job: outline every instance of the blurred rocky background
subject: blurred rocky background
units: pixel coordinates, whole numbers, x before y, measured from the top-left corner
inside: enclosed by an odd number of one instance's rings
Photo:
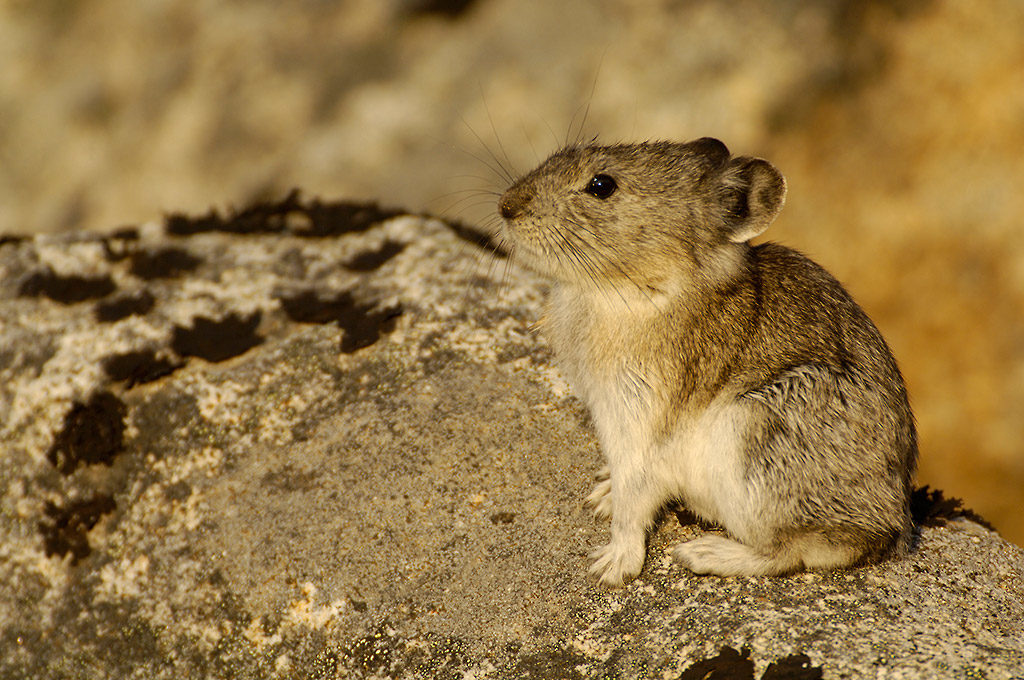
[[[766,156],[790,179],[789,203],[768,237],[807,252],[843,280],[882,329],[904,368],[919,421],[922,449],[920,480],[963,498],[1011,540],[1024,545],[1024,120],[1024,4],[1016,0],[970,3],[953,0],[844,1],[628,0],[293,0],[6,0],[0,3],[0,236],[63,230],[107,230],[160,217],[164,211],[202,212],[285,195],[292,186],[326,198],[362,198],[487,226],[493,219],[493,195],[505,185],[499,165],[521,173],[568,139],[593,137],[606,141],[719,136],[736,152]]]

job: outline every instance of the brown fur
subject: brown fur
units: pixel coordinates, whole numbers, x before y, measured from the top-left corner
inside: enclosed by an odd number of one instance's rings
[[[784,202],[785,181],[775,168],[761,159],[731,157],[721,141],[704,139],[684,145],[662,142],[631,145],[569,147],[558,152],[507,190],[499,204],[514,255],[555,282],[544,329],[576,391],[591,409],[611,472],[591,497],[601,515],[612,516],[612,542],[596,553],[595,571],[606,583],[615,584],[639,570],[636,545],[651,524],[653,511],[673,495],[693,504],[695,513],[722,525],[738,540],[703,539],[678,547],[677,556],[693,570],[720,573],[780,573],[807,566],[843,566],[905,548],[910,533],[909,498],[917,454],[916,433],[901,374],[876,327],[830,274],[800,254],[775,244],[749,245],[774,219]],[[589,184],[597,181],[614,190],[603,196]],[[722,498],[715,498],[713,482],[720,479]]]

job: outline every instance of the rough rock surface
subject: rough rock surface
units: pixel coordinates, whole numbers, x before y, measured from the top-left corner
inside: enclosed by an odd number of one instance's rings
[[[105,236],[65,235],[6,241],[0,250],[0,678],[372,678],[661,678],[1024,677],[1024,551],[966,519],[927,522],[909,559],[849,571],[778,578],[696,578],[672,563],[666,549],[701,530],[668,514],[652,539],[645,572],[625,589],[605,591],[587,579],[587,554],[607,533],[580,505],[601,462],[587,417],[553,367],[549,348],[531,332],[544,289],[532,276],[479,248],[472,234],[437,221],[367,206],[302,201],[294,194],[281,204],[256,206],[233,216],[180,217]]]

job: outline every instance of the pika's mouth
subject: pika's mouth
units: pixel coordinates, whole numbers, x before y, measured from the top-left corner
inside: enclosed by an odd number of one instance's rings
[[[517,259],[525,257],[532,259],[539,257],[539,253],[535,247],[523,236],[523,226],[510,219],[503,219],[500,224],[500,235],[502,239],[510,248],[510,250]]]
[[[505,218],[500,222],[500,233],[501,239],[507,247],[512,259],[534,272],[548,277],[556,277],[556,266],[553,261],[557,261],[558,257],[554,252],[554,248],[550,243],[546,249],[545,244],[537,242],[526,235],[535,228],[528,223],[524,223],[522,216],[512,219]]]

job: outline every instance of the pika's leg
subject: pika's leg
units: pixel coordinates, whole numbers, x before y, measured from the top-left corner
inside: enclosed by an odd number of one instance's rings
[[[788,555],[765,555],[746,545],[723,536],[707,535],[678,545],[673,550],[674,557],[695,574],[712,574],[723,576],[777,575],[798,569],[801,565],[799,558],[794,560]]]
[[[694,573],[724,576],[748,576],[779,575],[798,571],[804,568],[825,569],[847,566],[855,562],[862,552],[851,546],[833,545],[818,537],[810,535],[795,539],[788,545],[773,552],[756,549],[732,539],[717,535],[707,535],[678,545],[673,550],[674,557]]]
[[[646,537],[656,512],[663,501],[654,487],[634,471],[630,470],[612,475],[610,497],[612,507],[611,536],[609,543],[592,552],[590,556],[594,561],[590,571],[606,586],[616,587],[633,578],[640,572],[646,558]]]
[[[590,508],[597,519],[605,520],[611,518],[612,512],[610,470],[608,466],[604,466],[596,475],[595,478],[598,482],[593,491],[588,497],[585,502],[585,507]]]

